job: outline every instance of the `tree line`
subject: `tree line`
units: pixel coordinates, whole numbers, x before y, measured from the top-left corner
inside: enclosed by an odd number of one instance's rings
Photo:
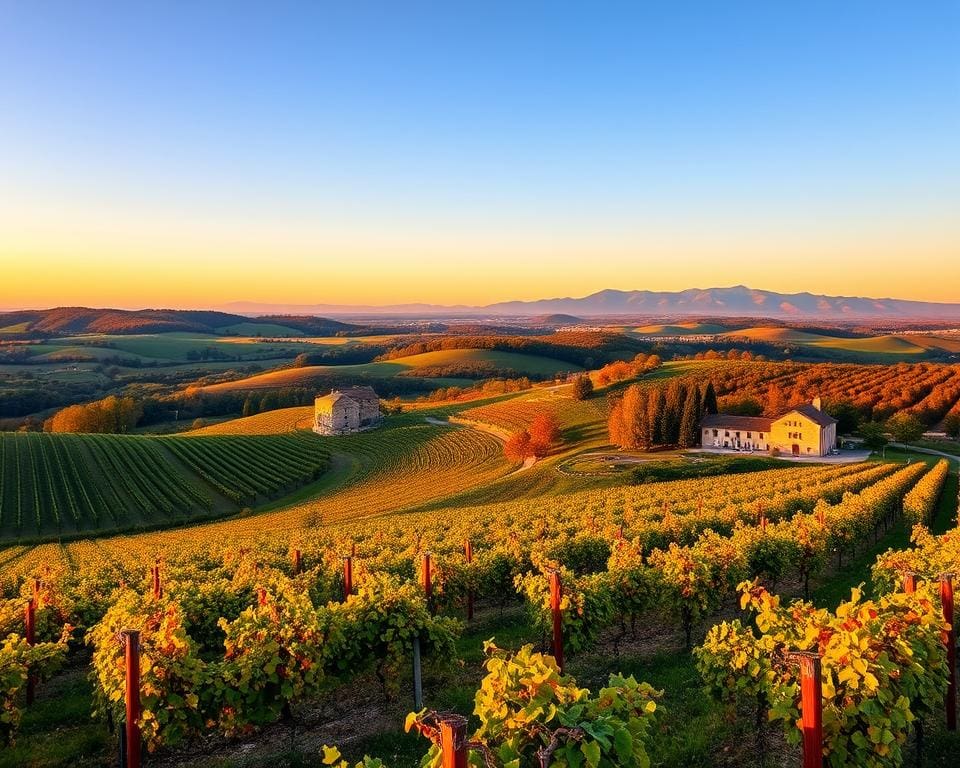
[[[655,446],[676,445],[682,448],[691,448],[699,443],[699,424],[704,415],[717,413],[717,396],[711,381],[701,388],[694,383],[688,384],[680,380],[673,380],[665,387],[652,388],[636,385],[628,387],[621,398],[612,404],[608,423],[609,441],[623,449],[648,450]]]

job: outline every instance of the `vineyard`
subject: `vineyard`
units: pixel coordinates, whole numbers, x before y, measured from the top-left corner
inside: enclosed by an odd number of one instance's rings
[[[812,609],[784,611],[773,593],[783,584],[802,593],[885,534],[911,500],[912,517],[929,518],[946,476],[946,462],[795,467],[720,477],[580,492],[538,501],[518,501],[463,509],[451,517],[428,512],[268,531],[248,520],[214,524],[185,535],[176,531],[4,550],[0,564],[6,599],[0,603],[0,634],[22,631],[23,598],[35,597],[37,645],[52,663],[35,662],[36,678],[42,678],[71,647],[64,633],[92,644],[97,712],[122,721],[123,671],[119,630],[139,629],[144,699],[138,727],[149,750],[190,743],[211,728],[232,739],[274,722],[295,702],[322,699],[359,676],[373,675],[388,696],[396,696],[406,680],[414,641],[441,688],[449,678],[463,616],[521,603],[535,636],[556,638],[570,663],[595,648],[629,641],[630,627],[658,625],[673,629],[690,649],[718,614],[739,596],[758,616],[759,636],[739,622],[710,630],[696,658],[704,680],[720,700],[763,697],[791,740],[797,732],[790,715],[796,673],[778,666],[776,680],[761,671],[731,689],[727,682],[741,652],[765,659],[773,647],[811,648],[805,625],[833,626],[854,611],[889,623],[917,611],[922,623],[903,641],[939,664],[910,678],[879,675],[871,651],[863,655],[876,690],[908,686],[933,711],[941,697],[944,665],[935,602],[922,587],[916,604],[899,598],[855,599],[835,613]],[[489,646],[477,705],[531,667],[553,681],[551,697],[576,684],[552,659],[524,648],[517,655]],[[860,722],[877,720],[869,705],[870,689],[852,694],[864,707],[825,728],[827,756],[847,749],[857,760],[836,765],[900,765],[903,749],[884,751],[849,741]],[[429,435],[414,454],[426,465],[450,461],[463,443],[487,437],[471,430],[426,428]],[[639,706],[633,717],[656,712],[660,692],[615,674],[606,690]],[[892,724],[899,745],[917,705],[909,704]],[[494,743],[504,735],[491,710],[479,729]],[[910,563],[918,574],[944,568],[942,560]],[[10,644],[5,652],[33,670],[24,648]],[[890,581],[891,553],[875,573],[876,582]],[[416,472],[408,454],[386,472]],[[431,716],[423,713],[410,723],[429,736]],[[652,737],[643,727],[636,748],[646,754]],[[352,554],[349,582],[343,575],[343,554]],[[158,570],[151,588],[145,566],[155,561]],[[553,603],[552,581],[562,584],[561,600]]]
[[[914,415],[927,425],[934,425],[948,413],[960,413],[960,365],[943,365],[924,363],[878,366],[843,364],[757,363],[742,362],[716,366],[691,375],[712,380],[717,391],[721,410],[731,402],[754,398],[763,405],[768,415],[777,415],[790,406],[820,395],[827,404],[843,401],[849,402],[869,420],[883,420],[898,412]]]
[[[56,536],[124,528],[164,525],[228,512],[272,497],[318,477],[328,465],[328,453],[321,441],[304,434],[279,435],[255,439],[237,436],[195,438],[81,434],[0,433],[0,538],[11,539]]]
[[[310,408],[282,409],[177,436],[4,434],[3,523],[8,509],[63,515],[74,499],[82,524],[121,527],[142,508],[162,524],[258,503],[260,512],[197,526],[0,549],[0,662],[17,671],[1,705],[10,713],[1,736],[17,739],[20,719],[30,717],[25,686],[44,688],[85,644],[91,654],[90,728],[102,735],[125,718],[125,631],[138,631],[140,706],[129,724],[146,749],[179,766],[212,735],[229,751],[277,728],[308,729],[305,712],[346,710],[362,721],[373,696],[399,721],[415,679],[417,710],[406,725],[434,742],[427,755],[439,765],[446,716],[430,711],[457,708],[476,691],[470,726],[476,748],[533,766],[538,750],[596,765],[703,764],[678,758],[692,701],[689,686],[705,689],[711,738],[734,742],[757,721],[755,750],[780,737],[788,754],[809,734],[798,726],[800,671],[780,658],[816,649],[822,665],[823,756],[830,766],[903,766],[916,719],[943,713],[946,669],[938,593],[921,580],[910,600],[898,593],[891,563],[905,562],[928,581],[948,566],[934,556],[887,552],[874,570],[875,591],[823,606],[818,591],[915,523],[917,550],[957,482],[946,461],[805,464],[631,486],[609,479],[565,479],[552,456],[523,472],[504,459],[499,438],[456,421],[481,422],[509,432],[549,409],[573,444],[601,440],[606,397],[573,400],[567,387],[541,388],[465,410],[435,411],[454,418],[446,424],[419,411],[393,416],[380,431],[325,440],[302,430]],[[677,689],[674,680],[648,676],[647,646],[665,649],[690,679]],[[727,369],[724,363],[682,367],[684,376]],[[33,598],[32,643],[25,643],[25,601]],[[331,747],[321,760],[338,768],[349,764]],[[865,628],[865,639],[850,639],[851,615]],[[622,657],[644,676],[620,675]],[[858,734],[873,728],[881,740],[862,743]],[[892,638],[882,628],[902,625],[911,628]],[[876,701],[899,702],[877,715]],[[326,471],[299,497],[297,488]],[[340,746],[359,760],[358,745]],[[855,656],[855,679],[844,667]],[[524,709],[531,696],[544,708]],[[907,658],[928,660],[917,669]]]
[[[230,435],[262,435],[277,434],[310,428],[313,421],[313,406],[308,406],[277,409],[200,428],[185,434],[191,436]]]

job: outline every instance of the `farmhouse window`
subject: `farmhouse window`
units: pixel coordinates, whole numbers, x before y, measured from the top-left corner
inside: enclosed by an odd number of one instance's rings
[[[747,432],[746,437],[751,440],[752,436],[751,432]]]

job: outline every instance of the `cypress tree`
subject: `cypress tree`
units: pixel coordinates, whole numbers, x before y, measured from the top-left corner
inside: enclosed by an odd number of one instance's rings
[[[703,415],[714,414],[718,413],[717,395],[712,381],[709,381],[704,391],[702,411]]]
[[[691,448],[697,444],[699,433],[699,410],[700,398],[696,388],[690,388],[684,404],[677,443],[682,448]]]

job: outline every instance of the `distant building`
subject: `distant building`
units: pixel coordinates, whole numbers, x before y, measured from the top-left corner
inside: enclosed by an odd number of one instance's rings
[[[313,430],[319,434],[328,435],[340,435],[358,432],[378,426],[382,419],[378,396],[372,388],[367,386],[332,391],[327,395],[315,398],[315,414]]]
[[[836,430],[837,421],[822,411],[819,396],[809,404],[800,405],[775,418],[739,416],[724,414],[709,414],[701,420],[701,443],[703,447],[710,447],[767,451],[775,448],[782,453],[798,456],[825,456],[835,447],[837,439]]]

